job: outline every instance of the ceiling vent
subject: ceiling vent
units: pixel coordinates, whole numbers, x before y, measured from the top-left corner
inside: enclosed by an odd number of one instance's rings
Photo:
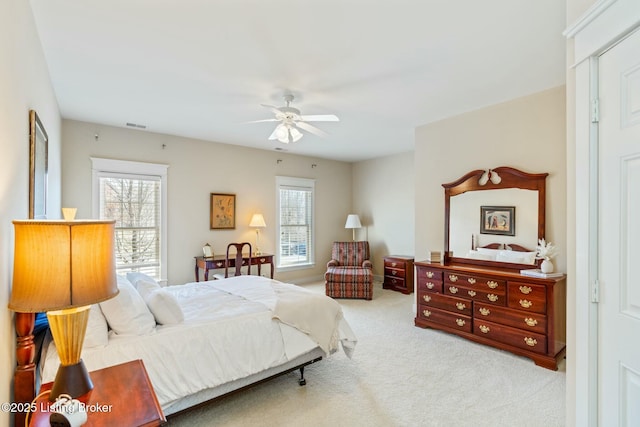
[[[129,127],[140,129],[146,129],[147,126],[145,125],[137,124],[128,122],[127,121],[126,126]]]

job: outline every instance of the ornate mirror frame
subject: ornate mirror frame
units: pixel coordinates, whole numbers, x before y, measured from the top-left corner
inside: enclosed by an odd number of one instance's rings
[[[531,174],[514,168],[503,166],[488,171],[484,170],[475,170],[470,172],[453,182],[443,184],[445,199],[445,228],[444,233],[445,263],[470,264],[517,269],[524,268],[531,268],[531,265],[494,261],[481,260],[459,257],[453,257],[450,252],[449,242],[450,238],[450,231],[451,197],[471,191],[476,191],[515,188],[538,191],[538,240],[545,237],[545,221],[546,179],[548,173]],[[489,177],[491,172],[495,172],[501,179],[499,183],[494,183]]]

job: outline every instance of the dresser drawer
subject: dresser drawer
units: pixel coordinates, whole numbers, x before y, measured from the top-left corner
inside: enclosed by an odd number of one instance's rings
[[[496,341],[515,346],[520,348],[539,353],[546,353],[547,349],[547,341],[545,336],[537,333],[526,331],[482,320],[476,318],[474,322],[474,334],[492,339]]]
[[[405,261],[401,261],[393,258],[385,258],[384,263],[385,271],[387,268],[396,269],[400,269],[404,270],[406,267],[406,263]]]
[[[422,291],[435,292],[441,293],[443,289],[442,281],[439,280],[429,279],[423,276],[417,279],[417,287],[418,291]]]
[[[422,279],[425,280],[432,280],[443,281],[443,272],[440,270],[422,266],[416,266],[416,272],[418,280]]]
[[[481,276],[460,274],[452,272],[447,272],[445,275],[445,283],[450,283],[456,285],[472,287],[477,290],[482,291],[489,291],[495,293],[497,292],[502,294],[506,294],[506,281],[489,278]]]
[[[430,307],[434,307],[452,312],[465,314],[471,316],[472,312],[472,302],[467,299],[458,298],[440,294],[436,294],[428,292],[420,292],[418,298],[419,303],[429,305]]]
[[[489,291],[479,290],[475,287],[460,286],[460,285],[449,283],[445,283],[443,287],[443,292],[447,295],[464,298],[469,298],[481,302],[499,305],[506,306],[507,302],[505,293],[500,291],[499,289],[495,291]]]
[[[542,285],[531,284],[524,282],[509,282],[508,288],[509,292],[509,296],[508,307],[539,313],[546,313],[546,287]]]
[[[393,268],[385,266],[384,271],[384,275],[390,277],[395,277],[402,278],[402,279],[406,278],[406,270],[397,268]]]
[[[525,312],[502,307],[496,307],[492,305],[480,303],[475,303],[474,310],[474,318],[478,321],[489,321],[543,334],[545,334],[547,329],[547,319],[545,315],[535,313]]]
[[[472,332],[472,324],[471,317],[457,313],[453,313],[421,304],[418,307],[418,317],[422,319],[438,323],[461,331],[468,332]]]
[[[385,285],[389,286],[405,288],[406,287],[404,278],[387,275],[385,275],[384,281]]]

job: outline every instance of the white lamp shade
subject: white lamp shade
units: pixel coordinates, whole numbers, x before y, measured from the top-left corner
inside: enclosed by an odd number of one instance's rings
[[[251,219],[249,226],[252,227],[262,228],[266,227],[266,224],[262,214],[254,214]]]
[[[362,228],[361,223],[359,217],[357,214],[349,214],[346,221],[345,226],[345,228],[350,229]]]

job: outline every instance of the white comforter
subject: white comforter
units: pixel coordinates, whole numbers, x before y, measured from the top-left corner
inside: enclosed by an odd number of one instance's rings
[[[161,405],[165,407],[182,397],[238,379],[284,363],[318,346],[328,354],[336,351],[340,341],[346,354],[350,357],[357,341],[350,327],[343,318],[339,304],[330,298],[313,293],[300,287],[257,276],[242,276],[217,281],[197,282],[164,288],[176,295],[184,313],[185,322],[178,325],[157,326],[153,334],[142,336],[125,336],[112,334],[106,347],[83,349],[82,358],[90,371],[136,359],[143,360]],[[46,355],[42,382],[53,381],[58,365],[57,352],[51,347]],[[293,309],[292,301],[298,301],[300,309]]]

